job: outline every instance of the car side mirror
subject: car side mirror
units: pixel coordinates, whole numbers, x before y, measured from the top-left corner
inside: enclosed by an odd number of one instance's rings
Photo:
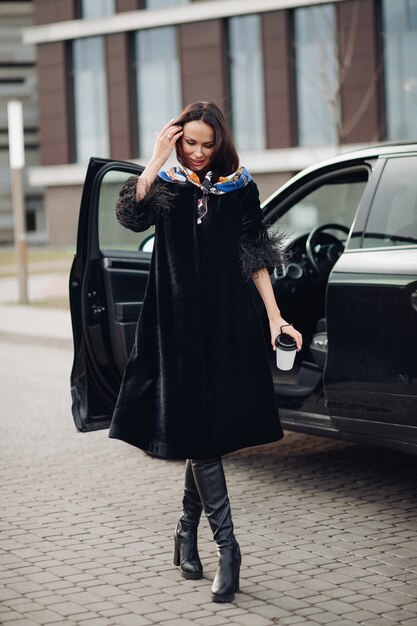
[[[145,238],[143,239],[138,248],[139,251],[152,253],[154,245],[155,235],[156,234],[152,233]]]

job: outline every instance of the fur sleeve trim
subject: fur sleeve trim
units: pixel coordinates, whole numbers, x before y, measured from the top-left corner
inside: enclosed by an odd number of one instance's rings
[[[285,237],[283,233],[276,232],[274,233],[269,233],[263,224],[258,236],[254,239],[243,235],[241,242],[241,252],[240,256],[241,262],[242,272],[245,279],[249,279],[252,273],[259,271],[264,268],[267,268],[268,272],[272,273],[275,268],[281,268],[284,264],[286,260],[286,254],[284,248],[284,241]]]
[[[137,176],[131,176],[126,181],[120,190],[118,199],[116,205],[116,217],[121,225],[135,232],[140,232],[145,230],[155,223],[159,217],[169,210],[170,205],[170,201],[174,194],[168,189],[166,185],[157,178],[151,186],[142,200],[136,201],[136,190]]]

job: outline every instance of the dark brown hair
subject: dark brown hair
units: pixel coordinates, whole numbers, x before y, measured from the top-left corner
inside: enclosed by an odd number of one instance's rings
[[[211,126],[214,132],[214,149],[213,156],[210,168],[213,172],[213,181],[218,180],[219,176],[226,176],[236,171],[239,165],[239,159],[230,130],[227,125],[225,117],[219,107],[213,102],[197,101],[187,105],[174,123],[182,127],[187,123],[193,121],[202,121]],[[187,166],[186,160],[182,148],[182,142],[180,137],[176,144],[176,150],[177,158],[180,164]]]

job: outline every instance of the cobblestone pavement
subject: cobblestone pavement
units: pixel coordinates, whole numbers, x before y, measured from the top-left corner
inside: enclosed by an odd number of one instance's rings
[[[202,522],[199,541],[206,577],[199,581],[183,581],[172,563],[173,530],[181,508],[183,463],[156,460],[123,443],[107,439],[107,431],[85,434],[76,433],[71,417],[68,379],[71,362],[70,350],[5,342],[0,347],[0,372],[2,389],[1,440],[0,621],[4,626],[119,626],[163,625],[168,626],[265,626],[270,624],[348,626],[356,623],[370,626],[417,625],[417,539],[416,508],[417,458],[407,455],[290,433],[281,443],[240,452],[224,459],[237,534],[243,550],[241,590],[233,604],[217,604],[210,602],[210,586],[217,561],[207,522]]]

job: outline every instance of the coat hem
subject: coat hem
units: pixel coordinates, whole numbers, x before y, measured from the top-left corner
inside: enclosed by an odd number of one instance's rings
[[[109,438],[121,440],[135,447],[152,456],[167,460],[185,460],[191,458],[207,458],[223,456],[247,448],[273,443],[281,440],[284,436],[284,431],[280,428],[275,435],[268,436],[255,441],[237,443],[232,446],[228,446],[214,450],[190,450],[186,452],[173,449],[161,444],[139,442],[137,439],[129,437],[113,429],[109,433]]]

